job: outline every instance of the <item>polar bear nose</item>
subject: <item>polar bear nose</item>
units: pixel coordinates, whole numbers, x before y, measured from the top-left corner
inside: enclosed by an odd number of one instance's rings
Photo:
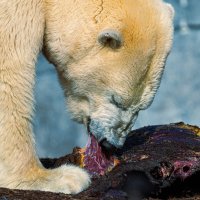
[[[105,138],[100,142],[100,146],[102,147],[102,150],[111,155],[114,154],[115,150],[116,152],[116,147],[108,142],[106,138]]]

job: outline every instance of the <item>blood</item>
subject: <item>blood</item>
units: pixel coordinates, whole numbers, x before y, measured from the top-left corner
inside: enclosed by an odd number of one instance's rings
[[[102,151],[102,149],[95,137],[92,135],[90,135],[84,154],[83,165],[84,168],[87,169],[90,174],[95,175],[103,175],[107,172],[111,170],[115,165],[115,160],[114,156],[107,157],[104,151]]]

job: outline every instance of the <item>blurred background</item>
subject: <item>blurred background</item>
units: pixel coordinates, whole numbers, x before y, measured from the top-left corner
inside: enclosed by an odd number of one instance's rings
[[[152,105],[149,109],[141,112],[135,126],[137,128],[148,125],[159,124],[163,124],[183,121],[190,124],[200,126],[200,0],[166,0],[174,6],[176,12],[174,24],[175,28],[174,42],[172,51],[168,59],[162,82],[158,92]],[[48,63],[42,55],[39,58],[37,66],[37,77],[35,93],[36,101],[34,127],[36,138],[37,150],[40,157],[57,157],[70,153],[75,146],[85,146],[87,139],[87,135],[84,127],[70,120],[70,116],[65,106],[63,94],[59,85],[54,67]]]

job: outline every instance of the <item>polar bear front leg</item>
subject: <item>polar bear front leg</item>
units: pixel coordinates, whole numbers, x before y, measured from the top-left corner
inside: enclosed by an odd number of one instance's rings
[[[45,169],[41,164],[35,153],[34,139],[32,132],[31,120],[33,112],[33,91],[35,71],[35,62],[42,45],[44,25],[43,6],[41,0],[12,0],[0,2],[0,187],[4,187],[16,189],[40,190],[47,191],[69,193],[77,193],[88,187],[90,180],[88,174],[80,168],[73,166],[62,166],[56,169],[50,170]]]

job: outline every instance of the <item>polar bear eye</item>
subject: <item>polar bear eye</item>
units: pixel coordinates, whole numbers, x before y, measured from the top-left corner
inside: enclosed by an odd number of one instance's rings
[[[122,98],[117,98],[113,95],[112,94],[110,101],[110,103],[114,105],[118,108],[122,109],[123,111],[127,111],[127,107],[122,104],[120,99]]]
[[[113,49],[117,49],[121,47],[123,42],[122,40],[122,36],[121,35],[118,31],[112,30],[106,30],[104,31],[99,34],[98,41],[100,44],[106,47],[109,47]]]

